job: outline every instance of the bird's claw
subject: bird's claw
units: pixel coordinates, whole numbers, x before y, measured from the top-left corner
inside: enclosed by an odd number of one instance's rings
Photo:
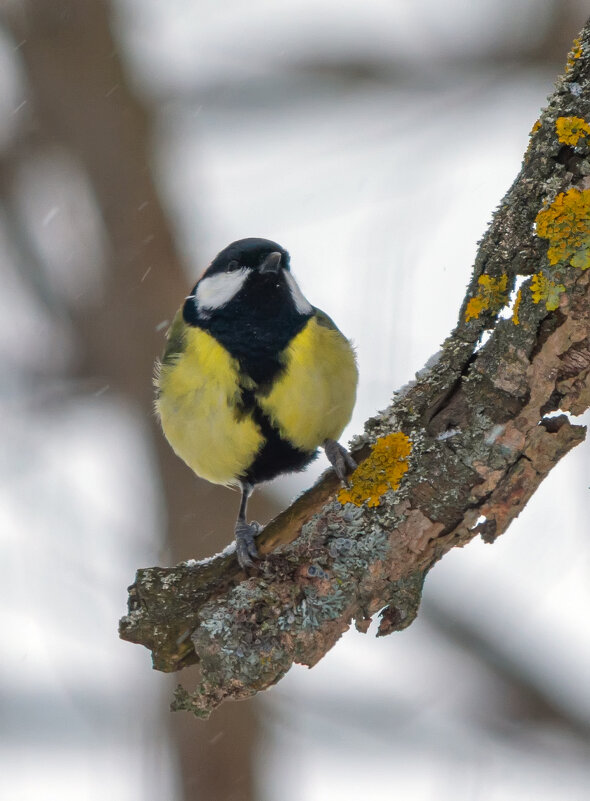
[[[236,553],[238,562],[241,568],[245,570],[254,566],[254,562],[258,559],[258,552],[255,543],[255,538],[261,530],[261,525],[254,521],[249,524],[244,521],[237,521],[235,529]]]
[[[334,440],[326,439],[323,445],[326,455],[338,477],[343,484],[348,486],[347,473],[353,471],[357,466],[355,461],[346,448],[345,448],[338,442]]]

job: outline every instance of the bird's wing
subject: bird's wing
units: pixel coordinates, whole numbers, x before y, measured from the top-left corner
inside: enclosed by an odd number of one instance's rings
[[[185,340],[186,324],[183,318],[182,310],[179,310],[176,314],[170,327],[167,333],[167,340],[164,352],[161,360],[163,364],[168,364],[174,361],[185,349]]]

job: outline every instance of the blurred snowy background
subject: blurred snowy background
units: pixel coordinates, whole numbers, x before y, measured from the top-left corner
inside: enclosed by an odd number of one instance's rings
[[[506,535],[490,548],[478,541],[447,556],[428,577],[420,618],[408,631],[380,640],[351,631],[315,669],[294,668],[280,685],[254,701],[225,706],[206,724],[166,709],[174,682],[151,670],[148,652],[117,639],[117,626],[136,567],[210,555],[229,542],[238,496],[197,481],[164,444],[151,415],[151,364],[162,347],[164,329],[188,289],[218,250],[240,236],[275,238],[291,252],[293,269],[310,301],[326,310],[357,345],[361,376],[359,398],[349,436],[424,364],[453,326],[480,235],[517,172],[532,126],[589,8],[583,0],[388,0],[249,0],[0,0],[0,351],[3,369],[0,390],[0,571],[2,607],[0,798],[14,800],[325,801],[348,798],[459,801],[586,801],[590,796],[589,445],[583,444],[560,464]],[[304,476],[276,481],[252,502],[252,516],[265,521],[325,468],[320,461]]]

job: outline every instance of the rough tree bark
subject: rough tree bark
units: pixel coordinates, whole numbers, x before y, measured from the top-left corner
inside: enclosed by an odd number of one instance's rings
[[[352,622],[363,632],[378,611],[380,636],[407,627],[416,617],[425,575],[445,553],[479,535],[489,543],[505,531],[558,460],[585,437],[585,427],[573,424],[567,414],[579,415],[590,406],[590,147],[590,21],[571,50],[566,69],[533,131],[520,173],[502,202],[480,246],[456,328],[414,383],[395,394],[392,405],[365,424],[365,433],[352,444],[359,467],[344,491],[330,472],[264,529],[257,542],[264,557],[257,572],[249,577],[239,570],[233,554],[220,555],[207,562],[140,570],[130,590],[129,611],[120,624],[120,637],[151,648],[154,668],[169,672],[200,662],[201,684],[193,695],[178,687],[173,706],[205,717],[225,699],[244,699],[277,682],[295,662],[313,666],[335,643]]]

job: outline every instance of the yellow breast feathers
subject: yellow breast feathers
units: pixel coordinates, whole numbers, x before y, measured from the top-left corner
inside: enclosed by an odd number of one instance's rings
[[[266,396],[257,396],[258,404],[278,430],[283,438],[302,450],[313,451],[327,438],[337,440],[350,419],[355,402],[358,373],[353,349],[349,342],[326,315],[319,311],[308,322],[301,332],[294,337],[285,350],[283,356],[285,367]]]
[[[236,483],[237,477],[245,472],[263,443],[263,437],[250,416],[237,414],[241,394],[239,364],[211,335],[199,328],[184,326],[184,348],[161,365],[157,382],[160,391],[156,406],[165,435],[176,453],[200,476],[214,483],[229,485]]]
[[[239,363],[210,334],[199,328],[183,325],[181,319],[176,320],[171,329],[168,348],[156,379],[159,390],[156,407],[165,434],[175,452],[199,475],[214,483],[232,485],[247,472],[265,441],[258,424],[241,407],[241,391],[245,388],[254,390],[257,404],[285,440],[304,452],[312,452],[327,439],[338,439],[351,416],[355,400],[358,373],[352,347],[328,317],[319,311],[292,340],[281,355],[282,370],[268,389],[257,391],[253,381],[240,372]]]

